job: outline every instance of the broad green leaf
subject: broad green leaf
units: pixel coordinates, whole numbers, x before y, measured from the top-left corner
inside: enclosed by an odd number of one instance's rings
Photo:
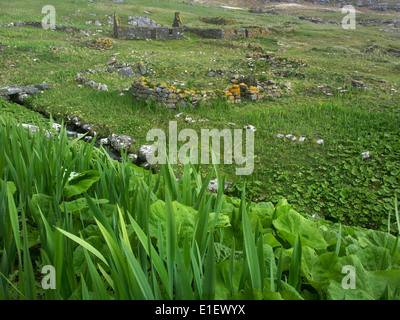
[[[316,257],[309,252],[305,251],[305,247],[302,252],[309,257],[305,259],[306,266],[303,265],[303,270],[308,281],[319,293],[321,290],[329,285],[329,281],[332,277],[335,271],[335,267],[339,260],[335,252],[328,252]]]
[[[60,205],[60,210],[65,213],[65,209],[69,212],[73,213],[81,211],[85,209],[89,209],[89,207],[85,198],[81,198],[71,201],[62,202]],[[101,204],[105,204],[109,203],[109,200],[105,199],[93,199],[92,197],[92,199],[94,203],[99,205]]]
[[[267,233],[263,235],[263,240],[264,244],[271,246],[273,248],[277,247],[281,247],[282,245],[271,233]]]
[[[369,230],[365,232],[358,232],[356,233],[358,237],[359,240],[359,244],[363,247],[372,246],[378,247],[382,247],[391,250],[395,244],[396,238],[392,235],[385,232],[373,230]],[[398,248],[398,252],[400,252],[400,248]]]
[[[48,220],[51,216],[55,215],[54,214],[54,198],[49,196],[45,194],[34,194],[29,202],[29,209],[32,215],[36,218],[40,217],[40,211]]]
[[[351,255],[340,258],[336,264],[328,287],[328,296],[334,300],[341,300],[343,297],[347,300],[373,300],[379,298],[379,295],[373,289],[373,285],[374,277],[368,272],[364,268],[358,257],[354,255]],[[354,277],[355,289],[350,288],[346,289],[343,287],[342,282],[346,283],[352,280],[345,281],[349,278],[344,278],[350,275],[349,271],[342,273],[343,267],[347,266],[353,267],[355,272]]]
[[[98,171],[94,170],[90,170],[82,173],[74,177],[66,183],[64,190],[64,197],[69,198],[85,193],[83,192],[87,192],[90,187],[101,178]]]
[[[278,218],[273,221],[273,225],[286,240],[293,246],[295,242],[297,232],[300,236],[301,242],[303,246],[308,246],[314,249],[325,249],[327,245],[319,230],[314,222],[306,219],[294,210],[290,210],[286,212],[281,214],[280,214]]]

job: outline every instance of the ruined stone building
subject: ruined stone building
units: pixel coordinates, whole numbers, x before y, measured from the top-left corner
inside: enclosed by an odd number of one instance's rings
[[[148,17],[132,16],[137,18],[136,23],[132,23],[132,19],[129,24],[131,25],[122,25],[119,17],[114,13],[114,37],[120,39],[139,39],[144,40],[148,39],[161,40],[174,40],[184,39],[184,29],[181,27],[175,27],[163,26],[156,23],[152,20],[147,18]]]

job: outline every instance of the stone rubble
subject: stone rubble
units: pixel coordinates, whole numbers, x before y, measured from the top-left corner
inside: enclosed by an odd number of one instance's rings
[[[13,101],[14,102],[21,103],[30,96],[34,96],[39,92],[43,93],[43,91],[49,89],[53,85],[45,82],[43,83],[36,84],[33,86],[0,86],[0,98],[7,102]]]
[[[207,188],[208,191],[213,193],[217,193],[218,189],[218,180],[216,179],[212,179],[214,180],[210,180],[210,182]],[[224,192],[225,194],[228,190],[233,184],[232,182],[226,181],[224,187]]]

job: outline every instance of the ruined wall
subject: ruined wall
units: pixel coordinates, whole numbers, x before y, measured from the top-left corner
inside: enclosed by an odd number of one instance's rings
[[[268,97],[278,97],[288,92],[276,86],[274,81],[261,82],[257,80],[242,76],[236,76],[230,82],[232,84],[223,90],[218,89],[212,90],[201,90],[178,89],[173,86],[169,86],[165,83],[159,84],[151,83],[144,77],[135,80],[131,86],[131,93],[135,98],[144,99],[150,99],[155,101],[159,104],[164,105],[171,109],[186,108],[189,104],[196,107],[200,102],[209,105],[217,98],[226,98],[227,102],[237,104],[241,103],[241,99],[245,98],[251,101],[258,101]]]
[[[167,105],[171,109],[181,108],[185,108],[188,102],[194,106],[198,105],[201,102],[206,103],[211,99],[215,97],[215,92],[209,90],[197,91],[185,89],[184,90],[178,89],[172,86],[168,86],[167,84],[163,83],[159,85],[155,85],[154,83],[150,83],[146,78],[142,77],[141,79],[137,79],[131,86],[131,92],[134,97],[144,99],[150,99],[154,100],[158,103]]]
[[[193,28],[185,27],[185,31],[192,32],[198,35],[203,38],[213,39],[230,40],[234,40],[242,38],[246,38],[259,37],[265,36],[269,34],[268,30],[260,28],[228,28],[224,29],[212,28]]]
[[[132,26],[126,26],[121,24],[120,19],[117,15],[114,15],[114,37],[120,39],[139,39],[143,40],[147,39],[162,40],[179,40],[184,39],[184,29],[182,28],[158,27],[150,27],[142,26],[144,27]]]
[[[196,34],[203,38],[216,39],[224,39],[224,34],[223,29],[211,28],[193,28],[185,27],[185,31],[188,31]]]

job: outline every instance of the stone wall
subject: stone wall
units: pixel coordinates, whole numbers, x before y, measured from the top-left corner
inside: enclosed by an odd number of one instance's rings
[[[191,32],[196,34],[203,38],[214,39],[229,40],[233,40],[243,38],[247,38],[267,36],[269,34],[268,30],[260,28],[228,28],[224,29],[212,28],[193,28],[185,27],[185,31]]]
[[[139,39],[144,40],[148,39],[161,40],[177,40],[184,39],[184,28],[171,28],[167,26],[163,27],[150,27],[142,26],[144,27],[134,26],[126,26],[121,24],[120,19],[117,15],[114,15],[114,37],[121,39]]]
[[[137,79],[131,86],[131,92],[136,98],[153,100],[160,104],[167,105],[170,109],[185,108],[189,103],[194,106],[198,105],[201,102],[205,103],[215,97],[215,91],[209,90],[197,91],[185,89],[178,89],[172,86],[169,86],[164,83],[157,85],[149,82],[146,78],[142,77],[141,79]]]
[[[290,89],[287,85],[278,86],[275,82],[271,80],[262,82],[252,78],[236,75],[230,80],[231,84],[223,90],[218,89],[212,90],[204,90],[198,91],[186,89],[178,89],[173,86],[169,86],[165,83],[159,84],[151,83],[144,77],[135,80],[131,87],[131,93],[136,98],[155,101],[159,104],[164,105],[171,109],[185,108],[189,105],[196,106],[200,103],[209,105],[218,97],[227,99],[227,102],[237,104],[241,103],[241,99],[245,98],[251,101],[258,101],[268,97],[278,97],[284,94],[287,94]]]

